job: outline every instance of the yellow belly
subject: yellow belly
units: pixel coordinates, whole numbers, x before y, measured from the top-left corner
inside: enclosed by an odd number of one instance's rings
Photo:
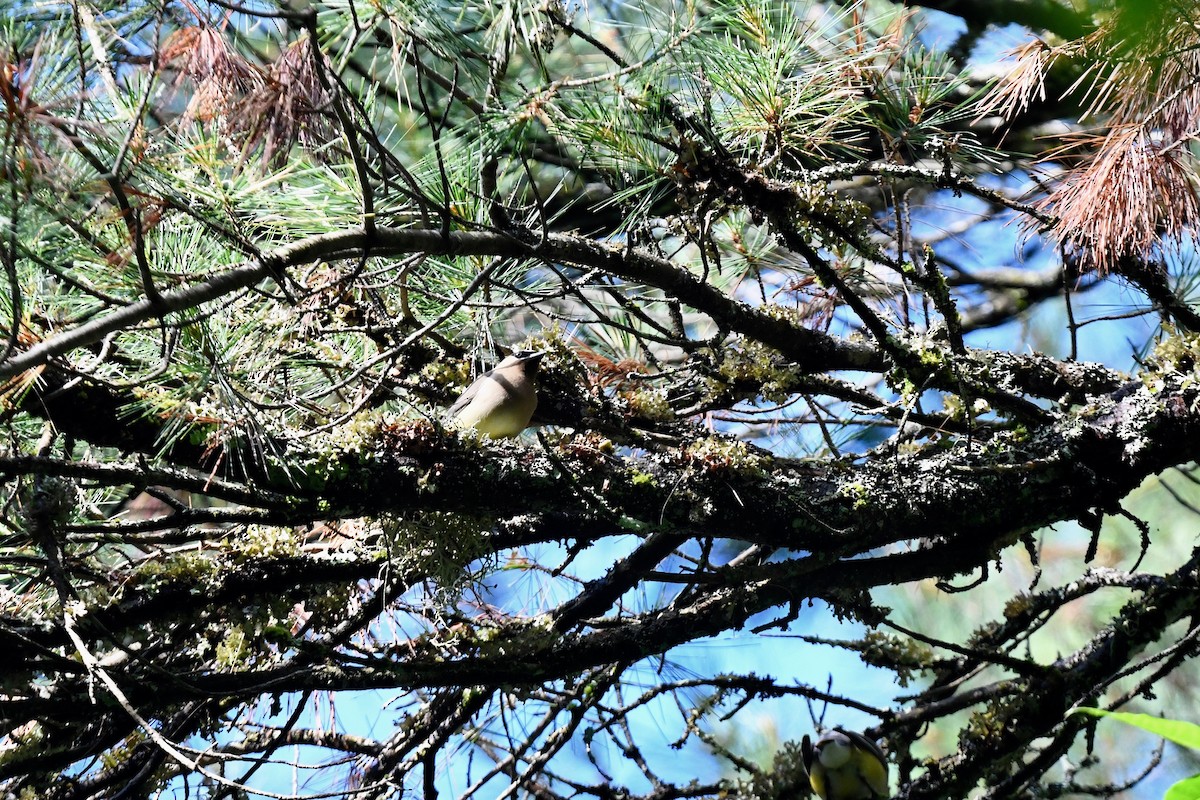
[[[834,769],[820,767],[812,770],[810,777],[813,789],[824,800],[875,800],[888,797],[886,772],[881,764],[873,759],[866,758],[859,760],[854,760],[841,767]]]
[[[515,437],[528,425],[537,401],[533,402],[511,402],[494,404],[472,403],[458,415],[456,422],[464,427],[471,427],[491,438]]]

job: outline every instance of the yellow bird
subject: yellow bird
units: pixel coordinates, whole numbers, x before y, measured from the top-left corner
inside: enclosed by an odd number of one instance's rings
[[[802,742],[802,758],[812,789],[823,800],[880,800],[888,798],[888,769],[885,755],[876,743],[857,733],[835,727],[823,734],[814,744],[806,734]]]
[[[528,426],[537,405],[536,379],[539,363],[545,353],[524,351],[507,356],[495,367],[477,378],[462,394],[448,412],[456,426],[471,427],[491,438],[515,437]]]

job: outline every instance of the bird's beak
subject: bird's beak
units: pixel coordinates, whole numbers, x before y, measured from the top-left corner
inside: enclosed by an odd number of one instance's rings
[[[536,363],[548,353],[545,351],[534,351],[530,352],[513,353],[522,363]]]

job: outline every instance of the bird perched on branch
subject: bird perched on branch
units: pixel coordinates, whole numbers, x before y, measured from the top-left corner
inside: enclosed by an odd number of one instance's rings
[[[876,743],[857,733],[835,727],[823,734],[815,743],[806,735],[802,742],[802,758],[813,791],[824,800],[880,800],[888,797],[888,771],[885,755]]]
[[[491,438],[515,437],[528,425],[537,406],[536,377],[540,360],[545,355],[545,351],[518,351],[504,358],[499,364],[476,379],[464,392],[450,409],[449,415],[458,427],[471,427]]]

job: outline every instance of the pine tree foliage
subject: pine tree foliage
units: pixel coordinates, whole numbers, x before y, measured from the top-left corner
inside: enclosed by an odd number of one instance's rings
[[[0,21],[0,479],[0,791],[11,798],[280,797],[792,798],[809,792],[791,734],[757,759],[748,732],[759,709],[807,709],[803,729],[849,723],[884,742],[896,798],[1118,796],[1123,753],[1107,751],[1076,706],[1164,711],[1146,699],[1188,689],[1200,615],[1200,552],[1175,529],[1195,531],[1200,443],[1200,318],[1196,306],[1198,11],[1189,3],[741,0],[655,0],[586,4],[541,0],[208,0],[9,2]],[[478,373],[515,348],[545,349],[533,431],[495,442],[448,426],[444,410]],[[764,662],[724,669],[694,655],[729,642],[772,648]],[[875,668],[832,672],[819,651]],[[867,674],[895,681],[868,696]]]

